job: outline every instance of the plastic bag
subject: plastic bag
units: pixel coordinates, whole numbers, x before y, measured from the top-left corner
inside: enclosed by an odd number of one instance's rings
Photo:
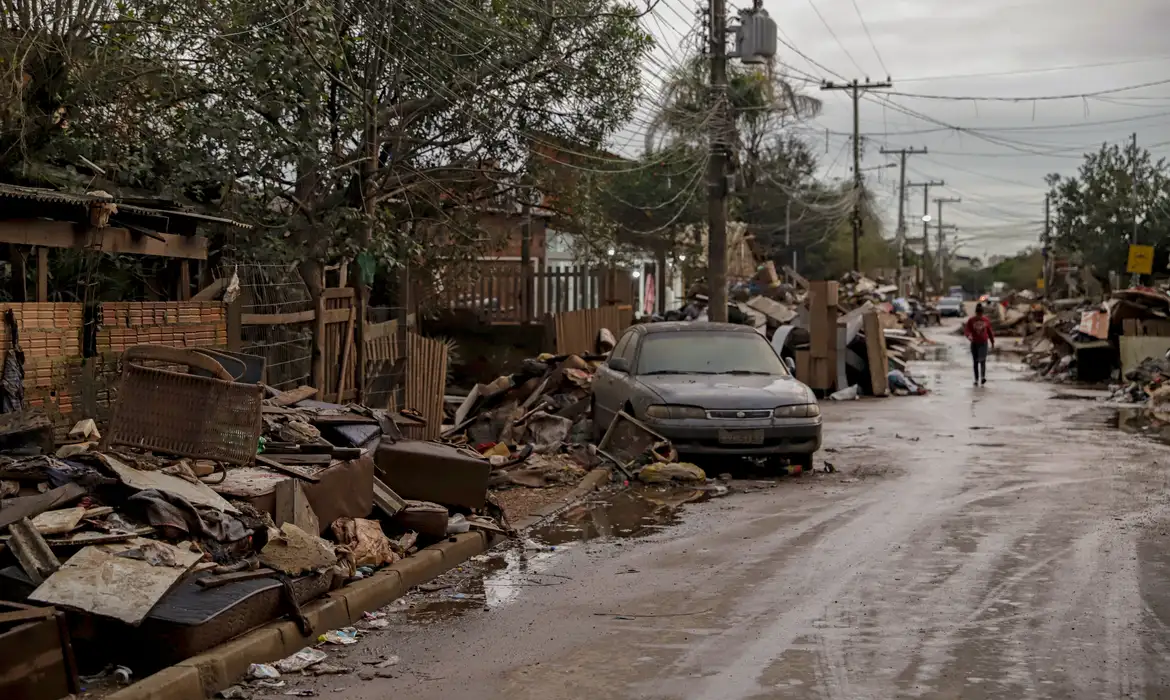
[[[653,484],[668,483],[673,481],[697,483],[706,481],[706,473],[696,465],[689,463],[674,462],[676,463],[653,463],[643,468],[638,475],[638,479],[644,483]]]

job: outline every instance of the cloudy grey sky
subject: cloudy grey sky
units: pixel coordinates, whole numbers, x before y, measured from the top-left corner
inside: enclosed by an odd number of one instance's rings
[[[931,191],[931,196],[962,197],[962,203],[945,205],[944,220],[958,225],[962,253],[975,255],[1008,254],[1037,242],[1043,215],[1044,176],[1050,172],[1074,173],[1085,150],[1095,150],[1103,141],[1121,142],[1133,135],[1157,156],[1170,156],[1170,84],[1122,91],[1118,88],[1170,79],[1170,48],[1164,39],[1170,27],[1170,3],[1166,0],[986,0],[971,4],[927,0],[763,0],[782,33],[778,59],[790,75],[826,102],[823,115],[797,128],[818,148],[828,177],[850,177],[849,133],[852,128],[852,106],[845,92],[820,92],[816,79],[893,79],[893,90],[872,92],[861,104],[861,130],[866,148],[863,169],[890,161],[879,148],[926,147],[930,153],[909,157],[908,180],[942,179],[948,186]],[[646,68],[656,78],[694,49],[697,3],[663,0],[643,22],[662,44]],[[888,210],[888,229],[892,234],[897,208],[897,169],[865,173]],[[908,204],[912,226],[920,226],[923,194],[917,189]],[[1021,98],[1017,101],[974,99],[929,99],[912,95]],[[654,88],[648,93],[643,110],[654,109]],[[737,0],[730,8],[746,6],[749,0]],[[1031,99],[1069,95],[1067,99]]]

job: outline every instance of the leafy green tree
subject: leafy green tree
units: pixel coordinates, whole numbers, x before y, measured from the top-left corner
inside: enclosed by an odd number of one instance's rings
[[[640,59],[651,44],[632,5],[612,0],[459,0],[447,3],[393,0],[281,0],[268,3],[179,0],[94,0],[102,12],[80,11],[87,3],[9,0],[78,15],[76,22],[48,23],[47,35],[66,44],[74,35],[52,33],[75,25],[123,31],[118,46],[150,71],[143,78],[122,67],[122,80],[104,103],[91,95],[69,106],[70,129],[60,131],[50,150],[24,156],[74,164],[82,158],[99,165],[116,184],[185,197],[258,225],[253,234],[228,241],[234,255],[301,262],[307,283],[315,284],[323,260],[362,257],[393,263],[464,260],[493,243],[477,232],[470,205],[510,195],[518,183],[517,172],[535,132],[596,144],[629,120],[641,82]],[[26,12],[11,20],[18,31]]]
[[[1124,271],[1131,237],[1135,232],[1138,243],[1153,245],[1164,244],[1170,231],[1170,180],[1165,159],[1154,160],[1146,149],[1127,144],[1105,144],[1095,153],[1087,154],[1076,175],[1065,177],[1055,174],[1049,176],[1053,245],[1060,254],[1075,256],[1100,274],[1110,270]]]

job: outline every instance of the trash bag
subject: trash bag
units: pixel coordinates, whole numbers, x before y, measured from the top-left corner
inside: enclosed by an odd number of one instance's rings
[[[536,411],[528,420],[524,434],[525,442],[532,444],[537,454],[547,454],[559,451],[563,443],[567,440],[573,425],[571,420],[563,417],[551,415],[542,411]]]
[[[860,390],[858,385],[854,385],[836,392],[830,395],[829,399],[836,401],[856,400],[860,398]]]
[[[695,464],[676,462],[674,463],[656,463],[645,466],[638,474],[638,479],[644,483],[651,484],[660,484],[674,482],[700,483],[706,481],[706,473]]]

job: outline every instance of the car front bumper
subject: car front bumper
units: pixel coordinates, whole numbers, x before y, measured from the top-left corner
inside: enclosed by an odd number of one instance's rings
[[[729,421],[706,419],[678,420],[645,420],[646,425],[671,441],[680,455],[730,455],[753,456],[811,454],[819,450],[822,442],[822,419],[814,418]],[[762,431],[763,440],[755,444],[729,444],[720,438],[722,431]]]

